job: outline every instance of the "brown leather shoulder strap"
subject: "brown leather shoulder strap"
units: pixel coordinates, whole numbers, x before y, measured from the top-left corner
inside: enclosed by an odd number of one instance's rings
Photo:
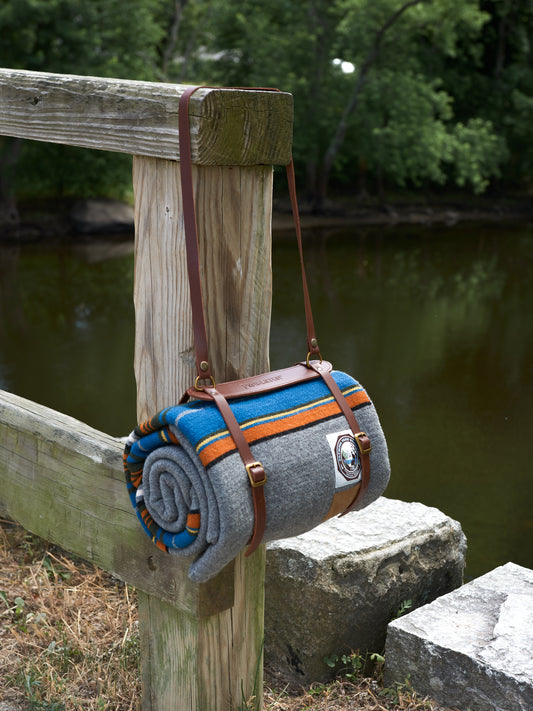
[[[187,262],[191,300],[194,342],[197,376],[203,378],[212,378],[212,373],[209,365],[207,341],[200,276],[196,216],[194,198],[189,123],[189,98],[199,87],[194,86],[187,89],[182,95],[179,102],[179,118],[180,170]]]
[[[208,350],[199,265],[198,242],[193,185],[189,122],[189,101],[192,94],[201,87],[191,86],[180,97],[179,116],[180,169],[187,261],[193,321],[194,343],[197,375],[198,379],[211,379],[214,386],[214,380],[209,363]],[[363,471],[360,489],[353,502],[344,513],[348,512],[364,494],[369,482],[369,461],[370,443],[366,434],[360,431],[355,417],[327,368],[323,368],[309,360],[311,356],[321,355],[316,337],[304,263],[301,230],[295,185],[294,166],[292,160],[287,167],[288,183],[301,265],[307,336],[308,355],[306,365],[322,376],[347,419],[360,451]],[[265,531],[266,511],[264,488],[266,477],[262,465],[256,461],[233,413],[223,394],[214,387],[204,387],[202,392],[215,402],[234,440],[247,471],[251,486],[255,518],[253,533],[246,555],[250,555],[259,545]]]
[[[300,260],[303,290],[306,321],[308,356],[319,356],[320,353],[316,336],[308,287],[304,262],[300,219],[297,201],[293,159],[287,166],[287,174],[291,205],[295,227]]]
[[[189,101],[192,94],[201,87],[191,86],[181,95],[179,103],[179,124],[180,168],[187,260],[192,310],[195,355],[197,376],[202,379],[211,379],[212,375],[208,357],[208,350],[199,265],[198,242],[192,174],[192,166],[189,123]],[[295,185],[294,166],[292,160],[287,167],[288,184],[300,258],[307,332],[307,344],[308,354],[315,356],[319,355],[319,348],[315,332],[311,305],[303,257],[301,230]],[[274,89],[265,89],[271,91],[278,91]]]

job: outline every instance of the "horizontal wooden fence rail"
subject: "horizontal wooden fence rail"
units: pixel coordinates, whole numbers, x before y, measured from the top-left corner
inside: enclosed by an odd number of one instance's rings
[[[265,547],[261,546],[251,557],[240,555],[213,580],[200,586],[187,579],[187,563],[162,553],[149,542],[133,514],[123,480],[120,442],[71,418],[8,393],[0,393],[0,511],[18,520],[28,529],[93,562],[138,588],[144,711],[227,711],[255,698],[252,708],[261,709]],[[133,183],[135,199],[135,351],[133,358],[137,384],[137,412],[139,421],[178,400],[193,380],[193,340],[180,192],[178,102],[186,86],[0,69],[0,135],[129,153],[133,155]],[[271,298],[271,238],[272,164],[287,164],[291,156],[292,97],[285,93],[263,90],[201,88],[190,99],[190,119],[199,244],[211,366],[219,381],[267,371]]]
[[[178,101],[186,86],[181,85],[34,72],[21,70],[0,69],[0,134],[50,142],[175,160],[179,160]],[[291,153],[292,121],[292,96],[288,93],[231,89],[205,88],[195,92],[190,101],[191,129],[191,147],[193,162],[202,165],[229,165],[288,164]]]
[[[186,612],[204,616],[232,607],[231,585],[185,585],[187,564],[168,565],[168,556],[152,545],[147,536],[140,535],[138,521],[125,490],[122,460],[123,443],[118,439],[94,429],[78,420],[13,394],[0,390],[0,478],[3,486],[0,495],[0,513],[16,520],[34,533],[67,549],[142,591],[155,595]]]

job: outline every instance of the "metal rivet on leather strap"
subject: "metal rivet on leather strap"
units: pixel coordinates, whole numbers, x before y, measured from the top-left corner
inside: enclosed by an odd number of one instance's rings
[[[313,348],[317,347],[318,343],[316,338],[312,338],[314,339],[311,339],[311,345]]]
[[[209,370],[209,365],[206,361],[202,361],[200,364],[200,369],[203,371],[201,372],[205,372]]]

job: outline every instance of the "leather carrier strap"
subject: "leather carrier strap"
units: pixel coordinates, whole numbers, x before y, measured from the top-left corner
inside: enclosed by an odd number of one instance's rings
[[[197,378],[212,378],[212,374],[209,366],[207,341],[200,276],[196,216],[193,187],[188,105],[190,97],[199,87],[189,87],[180,98],[178,122],[179,126],[180,164],[181,185],[187,262],[191,302]]]
[[[352,511],[358,501],[362,499],[368,488],[370,480],[370,458],[371,444],[370,439],[367,434],[361,431],[356,418],[352,410],[349,406],[340,389],[331,374],[331,370],[324,366],[324,363],[310,362],[309,367],[319,373],[330,390],[346,419],[351,430],[358,448],[359,452],[362,470],[361,475],[361,483],[358,492],[352,501],[342,513],[344,515]]]
[[[212,374],[208,358],[208,350],[199,267],[197,228],[192,175],[192,166],[189,124],[189,101],[192,94],[199,89],[204,87],[193,86],[186,89],[180,98],[178,121],[179,125],[180,165],[186,248],[187,252],[187,265],[189,277],[193,318],[193,329],[197,377],[201,379],[211,379]],[[319,356],[319,349],[315,331],[303,256],[301,230],[295,185],[293,160],[287,167],[287,173],[292,211],[294,220],[300,258],[307,332],[307,343],[308,353],[312,356]],[[279,91],[276,89],[266,89],[270,91]]]
[[[362,481],[355,497],[342,514],[348,513],[363,496],[369,484],[370,471],[369,454],[371,448],[369,438],[362,432],[352,411],[331,375],[331,364],[322,361],[315,332],[303,255],[301,228],[296,193],[293,160],[287,167],[288,184],[300,258],[307,334],[307,360],[283,371],[276,371],[268,376],[254,376],[230,383],[222,383],[217,389],[209,362],[199,263],[197,228],[192,173],[192,164],[189,125],[189,101],[192,94],[203,87],[191,86],[181,95],[179,103],[179,131],[181,184],[188,272],[191,298],[196,370],[197,375],[194,388],[190,388],[184,396],[184,401],[191,397],[214,400],[228,428],[243,462],[250,481],[255,516],[253,532],[245,556],[252,554],[260,544],[264,534],[266,522],[266,510],[264,488],[267,479],[262,465],[255,459],[227,400],[255,392],[264,392],[315,377],[322,377],[346,418],[358,446],[362,465]],[[198,387],[199,380],[211,380],[211,386]],[[310,360],[311,356],[319,357],[320,361]]]

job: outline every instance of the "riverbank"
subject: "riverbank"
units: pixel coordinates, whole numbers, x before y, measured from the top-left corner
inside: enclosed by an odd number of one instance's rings
[[[533,221],[533,198],[528,194],[505,196],[476,196],[448,193],[444,195],[413,194],[393,196],[386,204],[379,204],[375,199],[355,200],[352,196],[340,195],[327,203],[323,212],[317,215],[303,199],[299,204],[302,229],[322,229],[352,227],[373,228],[407,225],[429,226],[434,225],[452,226],[462,222],[486,222]],[[20,203],[18,221],[0,225],[0,243],[20,244],[45,241],[82,240],[96,236],[133,235],[133,208],[126,203],[103,198],[76,200],[68,199],[42,200]],[[281,232],[292,229],[293,221],[288,197],[275,198],[273,209],[273,232]]]
[[[334,227],[392,227],[398,225],[439,225],[452,226],[461,222],[485,222],[528,221],[533,220],[533,198],[528,194],[520,194],[509,196],[476,196],[459,193],[448,193],[441,195],[412,193],[393,197],[382,205],[376,199],[357,200],[348,196],[338,196],[335,200],[329,201],[322,214],[314,214],[310,205],[300,200],[299,207],[302,229],[318,229]],[[289,200],[274,200],[273,229],[281,231],[293,227]]]

